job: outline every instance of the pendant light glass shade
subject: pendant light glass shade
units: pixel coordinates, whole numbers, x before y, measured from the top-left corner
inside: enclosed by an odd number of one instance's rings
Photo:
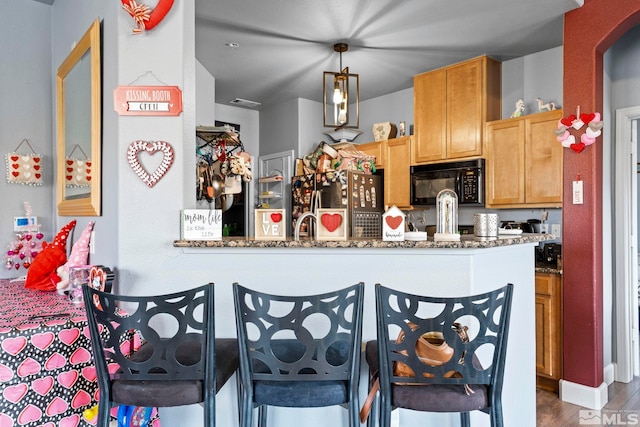
[[[344,43],[336,43],[333,50],[340,53],[340,71],[336,72],[325,71],[323,74],[323,101],[324,113],[323,126],[336,128],[358,128],[359,124],[359,75],[350,73],[348,67],[342,69],[342,53],[348,50],[348,45]]]

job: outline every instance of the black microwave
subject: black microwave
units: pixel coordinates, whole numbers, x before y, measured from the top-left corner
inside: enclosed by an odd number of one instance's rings
[[[484,177],[485,159],[477,159],[476,160],[444,163],[424,165],[411,166],[411,184],[410,193],[412,206],[434,206],[439,192],[444,189],[454,190],[458,197],[458,204],[462,206],[484,206]]]

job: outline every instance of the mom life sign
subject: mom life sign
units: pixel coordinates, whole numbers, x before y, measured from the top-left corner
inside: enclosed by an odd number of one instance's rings
[[[114,91],[114,109],[121,115],[169,116],[178,116],[182,111],[182,91],[176,86],[119,86]]]
[[[222,240],[222,210],[218,209],[194,209],[190,210],[183,210],[181,213],[181,240]]]
[[[255,231],[254,235],[256,240],[286,240],[286,209],[255,209]]]

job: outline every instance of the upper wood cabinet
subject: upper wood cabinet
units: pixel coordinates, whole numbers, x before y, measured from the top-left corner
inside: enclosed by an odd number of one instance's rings
[[[390,207],[394,205],[402,209],[406,209],[411,208],[410,203],[410,168],[411,146],[411,137],[407,136],[398,138],[386,140],[384,143],[385,150],[384,157],[385,161],[384,166],[384,193],[385,205]]]
[[[534,114],[521,117],[490,122],[486,124],[486,137],[484,150],[486,158],[486,206],[495,208],[534,207],[562,207],[562,145],[557,141],[554,131],[562,115],[561,109],[549,112]]]
[[[371,155],[376,157],[375,165],[377,169],[384,169],[385,157],[384,159],[385,151],[385,141],[377,141],[357,145],[356,148],[360,151],[366,154]]]
[[[411,164],[433,163],[450,159],[478,157],[482,155],[484,125],[486,121],[495,120],[501,118],[501,63],[489,57],[484,56],[433,71],[414,76],[414,132]]]

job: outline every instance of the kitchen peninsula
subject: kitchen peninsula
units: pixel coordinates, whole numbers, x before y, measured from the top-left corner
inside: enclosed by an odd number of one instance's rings
[[[535,270],[534,249],[539,242],[553,240],[556,236],[545,234],[524,234],[520,236],[502,236],[490,241],[463,235],[460,242],[410,241],[386,242],[379,240],[322,241],[304,240],[271,241],[247,239],[225,239],[218,241],[174,241],[172,246],[182,248],[183,253],[197,258],[198,264],[211,271],[211,281],[216,283],[216,336],[235,336],[231,283],[236,282],[254,289],[277,294],[313,294],[338,289],[361,281],[365,283],[365,296],[363,320],[363,340],[376,339],[374,285],[378,283],[408,292],[438,296],[460,296],[485,292],[510,283],[514,283],[514,288],[503,397],[504,423],[508,426],[534,427],[536,422],[535,295]],[[290,417],[292,409],[276,408],[270,412],[271,424],[285,427],[326,425],[329,418],[334,425],[345,425],[347,413],[343,408],[318,408],[318,416],[305,416],[303,425],[298,417]],[[453,414],[428,414],[400,410],[401,425],[421,425],[432,421],[434,426],[459,426],[459,418]],[[472,413],[472,426],[489,426],[489,417],[484,413]],[[366,366],[362,366],[361,399],[366,396]],[[222,393],[234,393],[231,387]]]

